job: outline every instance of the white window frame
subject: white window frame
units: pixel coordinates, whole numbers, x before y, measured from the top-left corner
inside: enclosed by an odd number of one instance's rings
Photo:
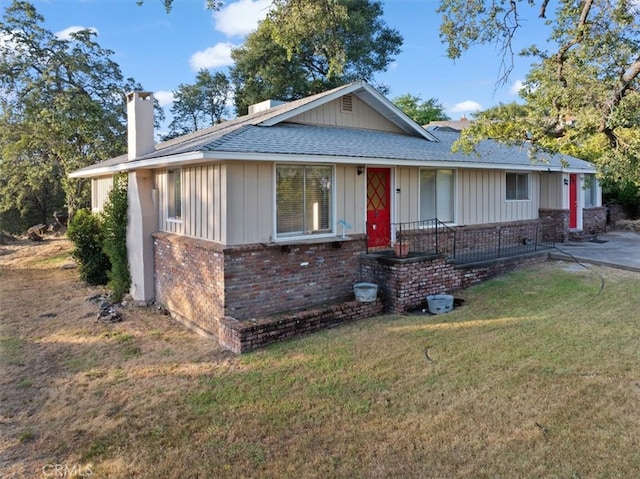
[[[595,174],[584,174],[582,178],[583,186],[583,208],[589,208],[601,206],[599,203],[599,183],[597,178]]]
[[[419,171],[418,180],[419,210],[419,215],[420,221],[431,220],[435,218],[423,218],[422,209],[422,171],[431,171],[435,172],[436,177],[435,181],[436,185],[436,206],[435,204],[436,217],[438,216],[438,206],[437,202],[438,194],[438,185],[437,181],[438,175],[438,171],[452,171],[451,182],[451,212],[450,210],[451,219],[443,220],[440,218],[436,218],[439,220],[446,224],[452,225],[456,223],[456,200],[457,170],[453,168],[421,168]]]
[[[526,201],[531,201],[531,176],[530,172],[516,171],[507,171],[505,174],[505,201],[509,202]],[[508,179],[509,175],[516,175],[516,198],[509,198],[509,194]],[[518,194],[518,177],[526,177],[526,198],[521,198]]]
[[[167,221],[170,222],[181,223],[183,218],[184,206],[183,172],[182,168],[168,168],[166,172],[166,213]],[[180,210],[179,212],[175,211],[176,207],[175,202],[176,202],[175,183],[175,172],[179,172],[179,189],[180,187],[179,196]],[[172,180],[174,183],[172,186]]]
[[[325,164],[285,163],[275,163],[273,171],[273,186],[274,190],[273,201],[273,221],[274,241],[279,242],[285,242],[294,240],[324,238],[336,237],[336,190],[335,186],[336,169],[335,164]],[[330,204],[328,208],[329,220],[329,229],[326,231],[313,232],[313,230],[309,230],[299,233],[278,233],[278,167],[304,168],[313,167],[326,167],[331,169],[331,176],[329,180],[329,199]]]

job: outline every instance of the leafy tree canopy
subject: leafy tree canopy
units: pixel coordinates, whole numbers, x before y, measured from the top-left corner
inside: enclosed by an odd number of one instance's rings
[[[394,99],[393,103],[401,109],[406,114],[420,125],[425,125],[432,121],[437,121],[450,120],[450,117],[444,113],[443,107],[434,97],[424,101],[420,96],[416,96],[409,94],[405,94]]]
[[[68,172],[126,152],[125,104],[127,91],[142,89],[131,79],[124,79],[117,64],[110,59],[112,52],[102,48],[94,41],[94,31],[84,30],[73,34],[69,40],[59,38],[42,27],[44,20],[29,2],[15,0],[6,10],[0,22],[0,153],[0,213],[19,210],[22,219],[38,217],[39,222],[47,223],[53,211],[67,206],[71,215],[77,209],[88,204],[89,198],[86,182],[68,178]]]
[[[455,59],[476,44],[497,42],[503,53],[502,81],[507,81],[514,53],[514,41],[522,25],[523,16],[537,13],[550,32],[546,45],[532,45],[518,53],[533,60],[521,93],[525,106],[515,117],[509,109],[498,108],[479,114],[468,132],[469,136],[463,136],[459,145],[469,151],[478,140],[491,137],[506,141],[528,140],[542,151],[558,151],[597,161],[602,174],[612,179],[640,184],[640,97],[638,92],[640,68],[640,33],[638,18],[640,12],[637,2],[629,0],[558,0],[553,12],[548,1],[497,0],[493,2],[458,0],[442,0],[438,11],[444,16],[439,34],[448,47],[448,56]]]
[[[323,91],[361,78],[372,83],[374,74],[386,70],[394,55],[400,52],[402,38],[397,31],[386,26],[382,19],[382,2],[370,0],[273,0],[274,7],[253,33],[249,35],[242,46],[232,51],[235,64],[231,69],[231,76],[235,89],[235,103],[238,114],[245,114],[249,105],[268,99],[290,101]]]
[[[197,73],[195,84],[180,84],[177,90],[173,92],[174,100],[171,110],[173,119],[169,126],[170,132],[164,139],[166,140],[204,128],[222,122],[227,109],[227,105],[231,91],[231,86],[229,80],[224,73],[218,72],[213,75],[208,71],[203,69]]]

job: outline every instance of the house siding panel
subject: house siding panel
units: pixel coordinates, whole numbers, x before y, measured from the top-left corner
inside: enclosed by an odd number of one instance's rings
[[[220,207],[219,164],[209,164],[182,168],[183,204],[182,219],[178,221],[167,219],[167,199],[166,170],[156,170],[155,175],[155,184],[158,191],[159,231],[167,232],[220,242]]]
[[[357,166],[351,165],[337,165],[336,168],[336,225],[339,220],[343,219],[353,227],[345,232],[348,234],[359,234],[365,232],[366,213],[366,173],[364,172],[360,175],[357,174]],[[342,235],[343,231],[343,226],[337,225],[336,235]]]
[[[530,173],[529,194],[529,200],[519,201],[506,201],[505,197],[506,185],[506,171],[478,170],[459,170],[457,175],[458,181],[458,210],[457,223],[463,225],[490,223],[536,219],[540,200],[539,189],[540,191],[539,175],[535,173]]]
[[[225,190],[227,194],[227,216],[225,220],[227,225],[227,234],[224,243],[230,245],[272,241],[273,221],[274,217],[273,210],[273,163],[233,163],[229,162],[225,167],[226,171],[227,186]]]
[[[96,178],[92,180],[92,212],[103,212],[105,203],[108,199],[109,193],[113,185],[113,176],[108,176],[104,177]]]
[[[361,100],[355,95],[353,95],[353,112],[343,112],[341,109],[341,100],[340,98],[316,108],[302,113],[291,118],[289,122],[305,124],[323,125],[345,127],[360,128],[372,130],[402,133],[402,130],[379,113]]]

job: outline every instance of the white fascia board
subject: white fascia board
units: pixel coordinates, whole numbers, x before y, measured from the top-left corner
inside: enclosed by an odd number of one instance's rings
[[[202,163],[205,158],[202,151],[197,151],[178,155],[161,157],[142,160],[126,161],[114,166],[104,167],[99,167],[73,172],[68,175],[71,178],[89,178],[122,172],[131,171],[142,169],[152,169],[180,165],[185,165]]]
[[[578,173],[596,173],[595,168],[566,168],[558,166],[540,165],[528,165],[497,163],[483,163],[441,160],[412,160],[343,156],[299,155],[264,153],[254,153],[211,151],[199,151],[177,155],[161,157],[144,160],[126,161],[117,165],[106,167],[98,167],[68,174],[72,178],[88,178],[141,169],[154,169],[175,166],[186,166],[211,161],[241,161],[272,162],[354,164],[360,164],[372,166],[403,167],[424,167],[431,168],[438,167],[463,169],[506,170]]]
[[[396,167],[400,166],[417,167],[435,167],[504,170],[513,170],[551,172],[571,172],[584,173],[591,172],[595,173],[595,169],[564,168],[559,166],[507,164],[501,163],[481,163],[443,160],[411,160],[364,157],[342,156],[300,155],[253,153],[219,152],[205,152],[204,160],[229,161],[239,161],[308,163],[360,164],[371,166],[381,166]]]

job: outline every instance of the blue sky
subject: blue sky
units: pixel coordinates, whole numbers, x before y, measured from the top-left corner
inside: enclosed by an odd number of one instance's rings
[[[266,12],[271,0],[228,0],[221,11],[215,12],[205,9],[205,0],[174,0],[173,11],[167,15],[160,0],[145,0],[141,7],[133,0],[30,0],[45,20],[45,28],[62,36],[76,28],[95,28],[98,44],[114,52],[113,58],[120,66],[124,76],[133,78],[160,100],[168,115],[173,90],[181,83],[193,83],[199,68],[226,72],[230,64],[229,49],[240,44]],[[384,18],[387,25],[398,30],[405,40],[401,51],[387,72],[379,74],[376,78],[390,87],[389,99],[408,93],[425,99],[436,98],[452,119],[468,116],[474,111],[517,100],[517,87],[528,69],[527,59],[516,59],[516,66],[507,84],[496,88],[500,65],[500,56],[493,46],[474,48],[455,63],[445,57],[446,50],[438,35],[440,17],[436,12],[437,0],[384,0]],[[535,35],[535,23],[523,19],[523,43],[529,43]],[[3,12],[10,0],[0,0],[0,8]]]

